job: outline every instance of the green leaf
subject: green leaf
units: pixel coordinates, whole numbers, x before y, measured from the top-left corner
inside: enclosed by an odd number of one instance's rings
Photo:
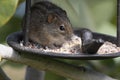
[[[5,23],[9,21],[9,20],[13,15],[15,12],[18,2],[18,0],[0,0],[0,27],[4,25]]]

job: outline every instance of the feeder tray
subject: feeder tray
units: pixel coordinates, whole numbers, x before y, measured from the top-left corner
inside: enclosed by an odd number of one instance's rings
[[[31,54],[43,57],[59,58],[72,59],[87,60],[91,60],[106,59],[111,58],[118,57],[120,56],[120,52],[116,53],[104,54],[96,54],[98,53],[94,54],[88,54],[84,53],[76,54],[71,54],[67,53],[69,54],[60,53],[48,52],[44,52],[41,50],[27,47],[23,46],[20,45],[20,43],[23,38],[22,32],[16,32],[12,34],[11,34],[7,37],[7,41],[8,45],[10,45],[12,47],[21,54],[23,53],[24,54]],[[95,39],[96,39],[100,38],[104,40],[104,41],[108,41],[113,43],[116,44],[115,41],[116,43],[116,38],[111,36],[105,35],[106,34],[93,33],[94,40]],[[77,31],[74,31],[78,34],[80,33],[78,29]]]
[[[84,53],[76,54],[67,53],[69,54],[60,53],[50,52],[45,52],[41,50],[32,48],[26,47],[28,40],[28,35],[30,20],[30,14],[31,0],[26,0],[26,11],[25,18],[24,33],[22,32],[16,32],[11,34],[7,37],[7,41],[8,45],[9,45],[14,49],[20,54],[22,55],[26,54],[30,54],[31,55],[43,57],[56,58],[71,59],[87,60],[95,60],[106,59],[118,57],[120,56],[120,52],[115,53],[103,54],[96,54],[98,53],[91,54],[87,53],[89,54]],[[118,44],[119,47],[120,45],[120,22],[119,15],[120,11],[119,8],[120,4],[119,6],[120,1],[118,0],[117,15],[117,38],[107,35],[98,33],[93,33],[93,39],[101,39],[105,41],[108,41],[114,44]],[[74,32],[79,35],[80,34],[80,30],[75,30]],[[24,46],[21,46],[20,43],[22,41],[24,41]]]

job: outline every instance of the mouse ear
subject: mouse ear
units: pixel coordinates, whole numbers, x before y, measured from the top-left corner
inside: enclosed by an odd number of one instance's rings
[[[52,23],[56,21],[57,19],[56,15],[54,14],[49,14],[47,19],[48,23]]]

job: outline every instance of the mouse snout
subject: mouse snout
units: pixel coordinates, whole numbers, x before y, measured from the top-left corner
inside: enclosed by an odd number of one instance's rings
[[[70,41],[68,40],[72,40],[72,38],[76,35],[72,34],[71,35],[67,35],[65,38],[65,40]]]

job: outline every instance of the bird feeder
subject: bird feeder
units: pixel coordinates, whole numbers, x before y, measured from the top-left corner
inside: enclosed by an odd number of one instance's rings
[[[28,36],[27,36],[28,34],[30,22],[30,15],[31,11],[30,10],[31,4],[31,0],[26,0],[26,5],[25,20],[24,31],[22,32],[23,31],[13,33],[11,34],[7,37],[7,41],[8,45],[9,45],[14,49],[20,53],[18,54],[27,54],[36,55],[42,57],[56,58],[67,59],[71,59],[86,60],[95,60],[106,59],[118,57],[120,56],[120,52],[113,53],[107,54],[99,54],[93,53],[95,54],[91,54],[87,53],[89,54],[84,53],[78,54],[66,54],[60,53],[48,52],[44,52],[41,50],[36,49],[32,48],[26,47],[28,44],[27,45],[28,40]],[[99,39],[99,38],[105,41],[108,41],[114,44],[117,44],[118,48],[120,45],[120,17],[119,19],[120,15],[120,1],[118,0],[116,1],[118,1],[117,4],[118,5],[117,8],[117,37],[115,37],[107,35],[94,32],[91,34],[93,34],[93,38],[95,39]],[[74,31],[76,34],[80,34],[80,30],[79,29]],[[20,42],[23,41],[24,46],[22,46],[21,47]],[[94,48],[96,47],[95,45]]]

